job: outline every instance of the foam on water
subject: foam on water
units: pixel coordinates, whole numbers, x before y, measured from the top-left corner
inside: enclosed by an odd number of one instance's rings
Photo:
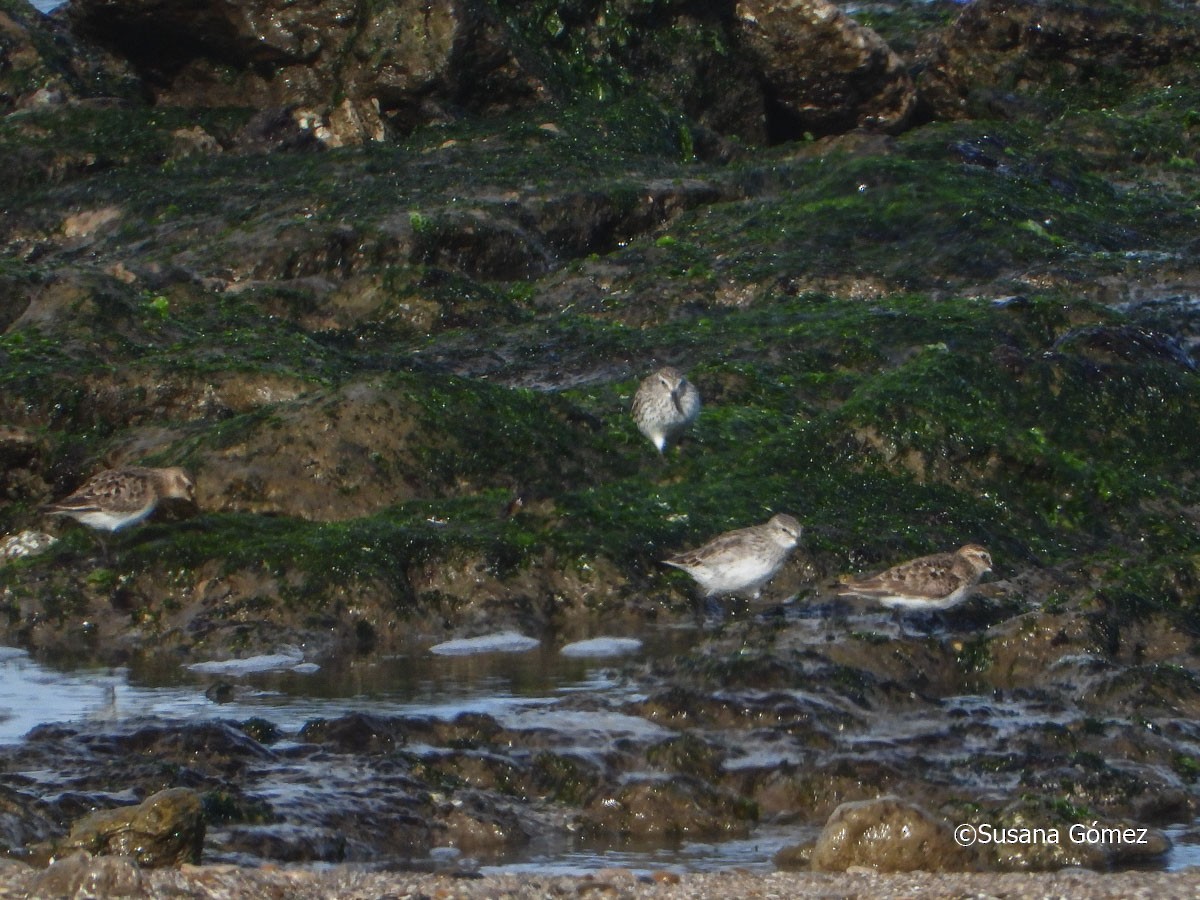
[[[629,638],[611,637],[604,636],[575,642],[563,646],[560,651],[562,655],[570,657],[593,657],[625,655],[640,651],[643,645],[640,640]]]
[[[204,661],[185,665],[184,668],[199,674],[216,674],[234,677],[241,677],[256,673],[287,670],[304,674],[310,674],[320,669],[315,663],[305,663],[302,651],[289,649],[275,654],[260,655],[241,659]]]
[[[430,652],[436,655],[468,655],[488,653],[523,653],[528,652],[540,646],[540,641],[520,634],[516,632],[506,631],[470,638],[451,640],[436,645],[430,648]]]

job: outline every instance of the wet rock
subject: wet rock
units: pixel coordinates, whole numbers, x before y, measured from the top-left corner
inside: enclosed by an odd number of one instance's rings
[[[528,843],[530,837],[522,827],[520,818],[511,811],[498,809],[480,799],[474,802],[457,799],[449,811],[439,816],[438,823],[439,845],[453,846],[465,854],[492,854],[502,850],[510,851]]]
[[[142,897],[148,895],[141,872],[133,860],[119,856],[94,856],[86,851],[81,850],[55,862],[31,880],[30,889],[33,896],[58,898],[93,897]]]
[[[1020,616],[993,628],[984,638],[980,648],[985,656],[982,673],[989,686],[1005,689],[1044,685],[1049,678],[1069,682],[1080,676],[1079,667],[1089,668],[1092,664],[1103,665],[1101,660],[1088,657],[1095,648],[1093,629],[1085,617],[1075,614],[1051,614],[1043,613]]]
[[[1055,765],[1061,757],[1049,753],[1039,761],[1038,771],[1022,779],[1022,785],[1042,796],[1069,786],[1071,802],[1109,817],[1128,816],[1141,804],[1167,791],[1178,791],[1182,784],[1176,775],[1160,766],[1142,765],[1130,760],[1117,760],[1111,765],[1082,752],[1071,755],[1062,765]]]
[[[306,722],[299,735],[306,741],[322,745],[333,752],[350,753],[390,753],[399,743],[403,743],[402,724],[400,720],[362,713],[355,713],[336,719],[319,719]]]
[[[406,717],[402,720],[405,731],[411,740],[416,735],[422,740],[436,745],[468,749],[487,746],[503,738],[504,730],[494,717],[480,713],[461,713],[450,720],[431,717]]]
[[[567,755],[541,751],[533,758],[530,768],[530,777],[535,795],[549,797],[559,802],[575,806],[582,806],[602,784],[605,773],[600,765]]]
[[[286,515],[321,521],[348,519],[415,497],[469,491],[471,483],[494,482],[524,493],[541,494],[550,483],[586,476],[588,461],[599,457],[585,448],[597,441],[569,417],[569,406],[562,401],[491,387],[461,385],[461,393],[439,378],[452,392],[439,402],[426,391],[429,378],[402,376],[351,383],[330,395],[324,392],[276,406],[272,416],[249,422],[237,438],[205,450],[197,465],[197,499],[202,508]],[[470,437],[497,415],[506,417],[505,431],[518,443],[507,454],[499,440],[484,447]],[[493,402],[480,405],[479,389],[493,396]],[[295,436],[281,440],[281,432]]]
[[[212,683],[205,691],[205,695],[206,699],[219,704],[231,702],[236,697],[236,687],[232,683],[223,681]]]
[[[286,863],[341,862],[358,857],[349,844],[347,833],[340,829],[329,827],[316,827],[286,822],[232,827],[213,834],[209,842],[220,851]],[[420,848],[420,840],[411,842],[414,848]]]
[[[981,846],[991,868],[1006,871],[1052,871],[1075,866],[1104,871],[1119,863],[1128,864],[1147,863],[1160,858],[1171,848],[1170,840],[1160,830],[1139,826],[1122,819],[1073,821],[1056,814],[1049,804],[1026,800],[1016,802],[992,817],[990,824],[996,837]]]
[[[541,102],[584,74],[624,88],[630,69],[650,91],[681,108],[700,123],[701,131],[732,135],[757,143],[768,135],[788,140],[806,132],[824,134],[865,126],[899,131],[909,120],[916,93],[898,58],[874,32],[858,25],[827,2],[722,4],[715,8],[623,5],[600,12],[586,8],[555,10],[553,15],[518,7],[506,10],[505,21],[483,3],[460,0],[430,10],[407,3],[363,11],[346,4],[311,9],[262,0],[230,10],[213,3],[166,9],[143,0],[104,3],[85,0],[70,7],[74,31],[128,59],[160,104],[187,106],[249,106],[287,110],[295,128],[328,147],[382,140],[390,130],[406,133],[418,125],[467,113],[503,112]]]
[[[54,811],[35,797],[23,791],[0,784],[0,848],[6,848],[11,851],[39,841],[45,841],[57,832]]]
[[[773,861],[777,868],[786,871],[806,871],[811,869],[812,855],[815,844],[809,841],[809,843],[797,844],[784,847],[775,853]]]
[[[1177,786],[1157,790],[1139,799],[1132,808],[1130,818],[1136,822],[1159,826],[1194,820],[1196,816],[1196,800],[1182,787]]]
[[[768,131],[775,140],[797,139],[806,134],[821,136],[863,127],[898,133],[908,125],[916,105],[916,91],[902,61],[875,32],[856,23],[828,0],[742,0],[736,4],[740,42],[755,58],[766,86]]]
[[[1112,714],[1151,716],[1165,715],[1192,718],[1200,716],[1200,676],[1195,671],[1173,664],[1152,664],[1111,670],[1106,677],[1094,681],[1089,691],[1079,699],[1085,709]]]
[[[482,4],[463,0],[434,7],[404,2],[365,9],[346,3],[316,6],[298,6],[263,0],[234,8],[212,3],[164,6],[143,0],[104,3],[87,1],[71,7],[70,16],[75,32],[108,47],[129,60],[146,81],[159,104],[190,106],[298,107],[307,131],[334,146],[382,138],[384,121],[401,131],[446,114],[441,110],[503,111],[539,100],[544,89],[539,79],[514,55],[504,29]]]
[[[27,428],[5,424],[0,426],[0,461],[7,470],[27,465],[35,459],[44,449],[42,441]]]
[[[533,796],[527,767],[503,755],[476,751],[426,753],[414,765],[413,774],[423,780],[445,784],[455,784],[481,790],[492,790],[528,798]]]
[[[691,774],[710,782],[716,779],[720,772],[725,753],[719,748],[714,746],[692,732],[686,732],[647,749],[646,758],[650,764],[671,771]]]
[[[590,801],[583,814],[586,829],[594,833],[608,833],[631,837],[678,838],[698,839],[744,835],[758,815],[753,803],[730,793],[718,790],[696,778],[678,775],[670,779],[647,779],[626,784],[612,793],[604,792]]]
[[[263,718],[255,717],[238,723],[234,723],[235,727],[244,732],[259,744],[266,746],[279,741],[282,737],[282,731],[273,723]],[[210,693],[206,690],[206,696]]]
[[[1053,346],[1054,351],[1073,354],[1105,366],[1117,361],[1134,362],[1155,360],[1169,363],[1193,372],[1196,366],[1191,356],[1181,343],[1172,336],[1131,325],[1114,326],[1094,325],[1070,330],[1056,340]]]
[[[737,141],[759,146],[768,140],[768,99],[762,87],[759,67],[751,55],[741,51],[730,0],[717,3],[621,4],[620,19],[610,20],[608,13],[614,6],[600,7],[582,21],[577,43],[582,46],[608,45],[614,64],[629,72],[635,72],[645,88],[671,106],[680,109],[697,123],[690,133],[690,146],[698,159],[724,161],[736,154]],[[639,41],[623,41],[615,33],[622,25],[622,18],[634,32],[645,36]]]
[[[1040,105],[1045,109],[1054,107],[1032,99],[1043,85],[1055,85],[1055,93],[1061,92],[1064,84],[1081,85],[1115,70],[1133,78],[1155,78],[1153,70],[1171,65],[1188,66],[1200,46],[1195,31],[1175,19],[1170,9],[1150,1],[1108,6],[1080,3],[1049,3],[1042,0],[978,0],[965,6],[957,20],[935,43],[918,83],[922,99],[939,118],[985,113],[1027,114]]]
[[[0,563],[33,555],[43,552],[56,542],[57,538],[43,532],[31,530],[26,530],[19,533],[3,537],[0,541]]]
[[[95,812],[74,824],[69,834],[60,845],[60,851],[78,848],[93,854],[131,857],[140,866],[151,868],[200,862],[205,828],[201,800],[194,791],[184,788],[173,788],[156,793],[137,806]]]
[[[247,153],[315,151],[320,148],[320,142],[312,128],[305,127],[290,107],[270,107],[257,112],[234,136],[234,149]]]
[[[801,697],[789,692],[756,690],[728,691],[716,696],[698,687],[677,685],[628,705],[629,711],[672,728],[685,729],[691,727],[720,728],[769,728],[777,733],[801,735],[813,744],[823,744],[830,728],[844,727],[856,720],[855,715],[844,706],[809,695]],[[729,687],[733,686],[724,671],[717,671],[715,680]],[[791,669],[777,676],[781,682],[796,674]],[[784,668],[780,661],[765,661],[771,669]]]
[[[932,786],[908,775],[904,759],[894,757],[890,759],[857,759],[852,762],[841,760],[802,765],[792,762],[738,770],[727,774],[721,783],[728,789],[755,801],[763,818],[781,818],[823,823],[843,804],[865,801],[890,792],[900,792],[914,796],[933,795]]]
[[[75,40],[58,17],[50,17],[19,0],[0,3],[0,109],[0,116],[15,110],[60,105],[70,100],[107,94],[113,95],[136,96],[139,90],[132,73],[114,58],[85,43]]]
[[[892,796],[880,799],[844,804],[834,811],[812,850],[811,865],[815,871],[844,871],[853,866],[863,866],[886,872],[933,871],[969,871],[974,867],[972,857],[960,847],[947,825],[918,806]]]
[[[173,160],[183,159],[194,156],[201,156],[217,154],[223,152],[223,147],[217,138],[198,125],[193,127],[176,129],[171,134],[173,145],[169,158]]]
[[[110,738],[112,744],[124,751],[165,761],[173,761],[181,765],[200,765],[207,769],[232,772],[252,763],[273,758],[274,754],[243,731],[225,722],[199,722],[180,726],[146,726],[131,733],[116,735]]]

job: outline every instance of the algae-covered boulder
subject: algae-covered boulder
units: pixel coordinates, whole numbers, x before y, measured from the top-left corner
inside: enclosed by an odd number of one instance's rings
[[[853,866],[865,866],[884,872],[933,871],[965,871],[974,867],[972,858],[956,841],[948,826],[918,806],[892,796],[880,799],[842,804],[832,814],[811,853],[811,867],[817,871],[844,871]]]
[[[1081,88],[1096,99],[1127,89],[1131,82],[1168,85],[1179,72],[1194,66],[1200,42],[1194,29],[1170,5],[1148,0],[1111,4],[1033,0],[979,0],[966,5],[956,22],[933,42],[919,82],[920,94],[935,116],[942,118],[998,113],[1019,116],[1041,109],[1047,112],[1060,109],[1061,99],[1051,99],[1054,88],[1078,97]],[[1047,88],[1042,100],[1036,96]]]
[[[1170,839],[1157,828],[1135,827],[1130,822],[1117,819],[1096,820],[1078,815],[1063,815],[1070,810],[1055,811],[1044,797],[1040,799],[1028,797],[1012,803],[993,814],[984,831],[977,829],[971,835],[988,835],[987,841],[980,840],[980,849],[991,869],[1007,871],[1054,871],[1073,866],[1105,870],[1117,865],[1152,865],[1163,857],[1171,847]]]
[[[757,810],[752,802],[726,791],[720,790],[693,776],[676,776],[669,779],[658,778],[641,780],[599,792],[589,801],[584,811],[584,828],[593,833],[621,835],[625,837],[706,839],[744,835],[757,817]]]
[[[81,0],[71,5],[70,18],[76,33],[130,60],[159,104],[193,107],[238,106],[281,108],[331,146],[383,139],[388,129],[404,134],[421,124],[469,114],[498,114],[544,102],[642,88],[694,118],[704,128],[752,141],[845,131],[863,125],[894,131],[905,128],[916,100],[912,85],[898,58],[874,31],[861,27],[828,2],[690,4],[669,0],[648,3],[521,4],[467,0],[436,4],[295,4],[266,0],[240,5]]]
[[[298,107],[309,110],[337,135],[337,143],[382,138],[382,119],[406,130],[417,122],[437,117],[439,106],[496,111],[530,103],[540,97],[540,80],[512,55],[501,27],[481,3],[465,0],[431,5],[405,2],[381,4],[259,2],[231,5],[221,3],[91,2],[73,3],[70,14],[74,30],[128,58],[145,80],[158,103],[190,107],[211,106]]]
[[[905,129],[916,106],[916,91],[900,59],[875,32],[858,24],[828,0],[742,0],[736,4],[741,45],[753,56],[766,86],[769,128],[775,139],[845,132],[858,126],[893,132]]]
[[[0,115],[17,110],[58,106],[74,100],[104,96],[134,100],[141,96],[140,84],[130,69],[117,59],[93,46],[75,39],[59,17],[50,17],[36,10],[24,0],[0,0]]]
[[[59,849],[75,848],[99,855],[129,856],[141,866],[149,868],[199,862],[205,831],[201,799],[194,791],[184,788],[174,788],[158,792],[136,806],[97,811],[76,822]]]

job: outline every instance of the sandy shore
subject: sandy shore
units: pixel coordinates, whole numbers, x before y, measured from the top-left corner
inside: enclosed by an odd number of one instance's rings
[[[832,874],[795,872],[751,873],[742,871],[677,875],[666,871],[643,877],[624,870],[612,870],[585,877],[549,876],[466,876],[364,871],[348,867],[332,867],[324,870],[222,866],[186,866],[178,870],[140,871],[121,859],[119,865],[102,866],[79,884],[74,879],[46,880],[52,874],[12,865],[3,874],[0,896],[7,898],[73,895],[214,898],[286,898],[290,900],[435,898],[439,900],[482,900],[486,898],[557,898],[581,896],[636,898],[854,898],[1038,898],[1200,898],[1200,871],[1107,873],[1073,870],[1050,874],[918,873],[883,875],[865,871]]]

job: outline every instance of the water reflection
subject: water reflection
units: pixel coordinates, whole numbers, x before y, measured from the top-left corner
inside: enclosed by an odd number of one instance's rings
[[[177,720],[266,718],[286,733],[296,731],[311,718],[340,716],[350,712],[451,717],[462,712],[489,713],[503,720],[521,710],[553,703],[557,698],[577,692],[617,694],[630,690],[623,672],[642,666],[647,658],[677,651],[690,639],[682,631],[668,629],[649,639],[638,654],[627,656],[566,656],[555,646],[539,645],[526,652],[435,656],[424,645],[391,657],[347,660],[315,667],[285,647],[277,654],[281,667],[259,672],[252,661],[243,669],[192,670],[160,661],[128,668],[55,670],[42,666],[18,648],[0,648],[0,743],[14,743],[37,724],[93,721],[116,722],[145,716]]]
[[[114,724],[148,717],[177,722],[263,718],[277,726],[288,741],[308,721],[360,712],[391,716],[430,716],[449,719],[463,712],[488,713],[509,730],[544,732],[555,752],[582,755],[623,738],[650,744],[672,733],[655,722],[618,711],[618,704],[580,702],[580,696],[632,701],[646,685],[646,667],[653,659],[681,653],[696,637],[688,630],[665,630],[648,636],[636,654],[599,657],[563,655],[560,647],[542,644],[527,652],[436,656],[426,644],[389,658],[349,659],[312,668],[299,653],[280,648],[281,670],[255,671],[253,663],[243,670],[194,671],[163,663],[125,668],[58,671],[40,665],[21,650],[0,647],[0,743],[14,744],[33,727],[50,722]],[[481,871],[579,874],[617,866],[644,873],[658,870],[707,871],[737,867],[768,871],[777,850],[815,836],[816,829],[762,823],[746,838],[715,843],[591,844],[564,833],[545,846],[525,848],[514,858],[490,859]],[[1073,709],[1041,708],[1034,703],[971,696],[945,698],[945,717],[930,714],[874,718],[869,728],[839,733],[839,743],[871,755],[871,742],[886,748],[936,736],[956,754],[976,750],[973,731],[957,731],[979,719],[987,725],[990,742],[1031,720],[1062,723],[1078,715]],[[802,742],[795,748],[775,738],[763,743],[747,733],[724,764],[726,770],[761,767],[787,759],[800,766],[808,757]],[[1200,839],[1194,825],[1167,829],[1175,845],[1165,867],[1176,870],[1200,863]],[[409,753],[421,753],[420,745],[409,745]],[[269,790],[269,779],[255,789]]]

